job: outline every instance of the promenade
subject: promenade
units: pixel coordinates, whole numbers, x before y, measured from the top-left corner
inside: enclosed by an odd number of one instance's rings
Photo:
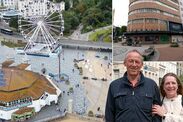
[[[87,116],[87,112],[92,109],[95,115],[98,107],[101,107],[102,112],[104,112],[105,98],[100,97],[106,94],[107,88],[107,83],[111,80],[109,74],[108,76],[109,71],[112,71],[111,66],[107,67],[109,62],[110,64],[111,62],[112,56],[112,52],[103,52],[99,51],[87,50],[73,49],[63,48],[63,50],[61,54],[61,64],[60,62],[61,68],[61,73],[64,74],[68,75],[69,77],[70,84],[68,86],[64,81],[54,80],[53,79],[54,84],[58,86],[61,90],[62,92],[65,91],[65,94],[61,95],[63,96],[59,98],[59,105],[55,105],[47,106],[44,108],[31,119],[28,121],[31,122],[41,120],[45,118],[48,118],[57,117],[61,116],[64,110],[68,108],[68,101],[69,99],[73,99],[73,112],[76,113]],[[46,76],[50,73],[55,74],[53,75],[58,74],[58,71],[59,61],[58,57],[43,57],[27,55],[17,55],[15,49],[0,45],[0,52],[4,52],[5,53],[0,53],[0,63],[4,62],[6,60],[12,59],[15,61],[15,65],[18,64],[27,62],[31,64],[31,67],[32,71],[36,72],[41,73],[41,69],[44,68],[46,69]],[[74,59],[83,59],[89,61],[93,67],[93,71],[95,71],[96,77],[100,79],[95,81],[93,80],[90,81],[90,85],[96,86],[92,88],[94,89],[90,89],[88,85],[83,85],[83,79],[84,75],[86,75],[88,71],[82,66],[80,67],[83,67],[83,75],[79,75],[79,71],[74,65]],[[105,76],[107,76],[108,81],[107,82],[101,81],[100,77],[101,78]],[[72,93],[68,93],[70,87],[73,87],[74,92]],[[100,94],[101,88],[105,94]],[[101,98],[97,101],[93,101],[97,98]],[[104,60],[104,57],[107,57],[107,60]],[[92,72],[90,77],[91,78],[93,77]],[[88,97],[89,96],[94,96],[95,98]],[[96,68],[98,68],[103,71],[98,71],[98,69]],[[100,84],[104,82],[104,85]],[[99,78],[99,76],[100,72],[101,74]],[[106,69],[106,73],[105,71],[104,69]],[[93,88],[97,88],[96,90]],[[79,62],[82,63],[84,62]],[[102,68],[101,66],[102,63]]]
[[[116,61],[120,61],[124,60],[126,53],[131,50],[135,49],[139,51],[139,52],[143,54],[143,52],[151,46],[154,46],[155,50],[155,52],[153,56],[151,56],[150,61],[182,61],[183,59],[183,46],[181,45],[178,47],[170,47],[170,44],[154,44],[144,45],[139,47],[127,46],[123,46],[119,44],[121,43],[115,43],[113,46],[113,60]]]

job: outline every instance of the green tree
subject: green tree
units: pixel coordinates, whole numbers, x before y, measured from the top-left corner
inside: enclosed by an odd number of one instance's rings
[[[65,0],[65,9],[66,11],[70,9],[70,0]]]
[[[122,34],[127,31],[127,26],[122,26],[121,29],[121,34]]]
[[[73,31],[71,30],[76,29],[80,22],[79,23],[79,18],[76,13],[72,10],[68,10],[70,11],[64,11],[63,15],[64,17],[64,18],[65,31],[64,32],[66,33],[70,33],[70,31]]]
[[[100,27],[101,27],[101,23],[103,22],[104,18],[104,16],[101,9],[93,7],[91,8],[89,8],[85,13],[83,18],[82,19],[82,23],[84,26],[84,28],[87,28],[88,26],[92,26],[93,29]]]
[[[87,9],[87,5],[86,4],[82,2],[83,3],[77,3],[79,4],[75,7],[75,11],[81,15],[83,15],[83,14]]]
[[[104,9],[110,10],[111,12],[112,8],[112,0],[100,0],[100,2],[98,4],[99,8]]]
[[[81,31],[85,32],[90,31],[97,28],[106,26],[112,24],[112,11],[111,13],[112,7],[112,0],[75,0],[65,0],[66,7],[66,11],[64,16],[65,24],[65,28],[67,31],[68,33],[69,29],[73,29],[77,27],[74,25],[80,25],[77,23],[82,23],[83,27],[83,30]],[[70,1],[73,2],[73,8],[69,8],[70,6]],[[66,24],[69,24],[73,26],[71,26],[67,25],[67,27]],[[70,14],[73,12],[75,14]]]
[[[9,22],[9,26],[16,29],[17,31],[18,29],[18,17],[12,17]]]

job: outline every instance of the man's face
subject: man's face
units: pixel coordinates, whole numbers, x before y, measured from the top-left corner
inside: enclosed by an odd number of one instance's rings
[[[136,76],[140,73],[139,72],[141,69],[143,65],[141,57],[137,52],[132,52],[128,54],[126,59],[124,63],[125,67],[126,65],[128,75],[132,76]]]

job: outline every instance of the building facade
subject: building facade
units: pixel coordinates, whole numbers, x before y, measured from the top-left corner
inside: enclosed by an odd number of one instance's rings
[[[142,71],[145,76],[150,78],[154,80],[157,84],[158,85],[159,85],[163,77],[166,73],[171,72],[176,74],[177,72],[177,62],[144,62],[144,64],[142,68]],[[126,71],[126,67],[124,66],[123,62],[114,62],[113,69],[113,79],[117,79],[123,76],[123,75]]]
[[[179,0],[180,9],[180,13],[182,24],[183,26],[183,0]]]
[[[62,1],[59,3],[50,2],[49,0],[28,0],[30,1],[24,0],[2,0],[1,3],[2,5],[0,6],[6,7],[7,10],[11,9],[15,9],[19,11],[24,18],[29,18],[35,16],[33,17],[38,16],[46,15],[50,12],[58,11],[62,11],[65,10],[65,3],[66,2]]]
[[[182,38],[183,30],[182,23],[180,13],[180,9],[179,0],[130,0],[129,8],[128,19],[127,31],[126,36],[130,38],[135,41],[143,43],[168,43],[172,41],[183,41],[183,36]]]
[[[23,121],[29,118],[35,114],[35,113],[40,111],[44,106],[48,105],[55,104],[58,102],[58,98],[61,94],[61,90],[47,77],[34,72],[30,71],[28,65],[24,64],[21,64],[17,66],[9,66],[14,62],[4,62],[1,67],[0,72],[0,119],[6,120],[19,121]]]
[[[1,6],[6,7],[9,9],[16,9],[18,4],[18,0],[1,0]]]
[[[19,0],[18,3],[18,9],[22,14],[24,18],[29,18],[35,16],[33,17],[38,16],[46,15],[50,12],[58,11],[62,11],[65,10],[65,2],[63,1],[60,3],[55,3],[51,2],[48,0],[29,0],[29,2],[26,1],[28,0]]]

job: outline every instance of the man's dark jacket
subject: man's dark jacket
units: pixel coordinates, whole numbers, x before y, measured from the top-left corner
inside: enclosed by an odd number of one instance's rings
[[[160,94],[157,86],[155,82],[151,79],[147,78],[141,73],[140,78],[138,82],[135,87],[132,87],[127,77],[127,72],[126,72],[123,77],[116,80],[111,83],[109,88],[106,106],[105,115],[106,122],[161,122],[161,118],[160,117],[156,115],[152,115],[152,104],[156,104],[160,105]]]

